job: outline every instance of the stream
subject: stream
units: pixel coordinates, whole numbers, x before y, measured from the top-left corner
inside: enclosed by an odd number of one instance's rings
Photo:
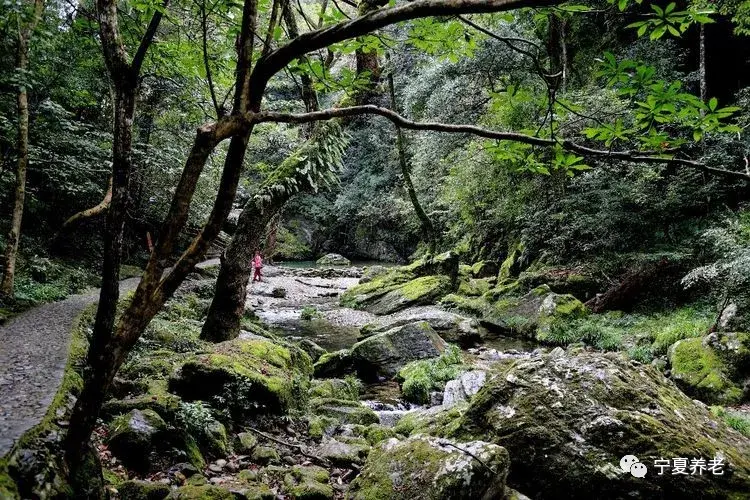
[[[264,268],[263,282],[250,283],[245,307],[251,310],[275,333],[291,340],[309,339],[328,351],[334,351],[350,347],[360,340],[360,328],[367,324],[386,325],[395,320],[406,318],[434,317],[447,311],[436,305],[413,307],[387,316],[377,316],[369,312],[342,307],[338,304],[341,293],[358,283],[362,273],[362,267],[353,266],[345,267],[317,266],[313,261],[288,263]],[[402,399],[399,384],[391,379],[364,385],[361,397],[362,403],[374,410],[379,416],[383,425],[393,425],[405,413],[420,407]],[[507,354],[514,355],[533,351],[538,346],[532,342],[514,338],[498,337],[485,340],[481,345],[464,351],[469,355],[491,359]],[[307,308],[314,311],[314,319],[302,319],[302,311]],[[472,320],[467,316],[458,314],[462,318]]]

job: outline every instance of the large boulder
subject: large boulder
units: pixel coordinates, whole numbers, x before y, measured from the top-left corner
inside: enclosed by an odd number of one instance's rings
[[[471,275],[475,278],[485,278],[496,277],[498,274],[500,269],[498,263],[494,261],[481,261],[474,263],[471,267]]]
[[[329,253],[315,261],[319,265],[326,265],[347,266],[351,264],[351,261],[339,254],[333,253]]]
[[[398,423],[403,431],[407,422],[412,432],[422,432],[465,440],[481,439],[504,446],[513,458],[507,483],[532,497],[547,498],[690,498],[698,492],[705,499],[740,498],[747,494],[750,477],[750,440],[716,419],[705,406],[692,400],[653,367],[641,365],[617,354],[555,349],[550,354],[538,352],[528,357],[499,361],[491,365],[487,381],[467,406],[458,406],[412,415]],[[674,457],[702,458],[708,461],[718,457],[726,463],[724,475],[703,474],[688,475],[658,474],[654,461]],[[648,469],[646,477],[635,477],[621,468],[620,461],[624,455],[635,455]]]
[[[283,413],[290,409],[304,404],[313,366],[308,355],[297,348],[285,347],[265,339],[256,337],[249,339],[236,339],[214,345],[210,352],[195,355],[187,360],[170,380],[170,390],[187,400],[220,401],[237,417],[259,413]]]
[[[570,294],[559,294],[552,292],[548,286],[542,285],[521,296],[491,291],[480,298],[472,298],[454,294],[444,297],[442,301],[443,305],[478,316],[482,325],[491,331],[506,335],[527,337],[542,342],[553,342],[552,335],[556,326],[586,315],[588,311],[583,303]]]
[[[346,291],[341,298],[342,304],[352,308],[363,309],[377,315],[387,315],[413,306],[433,304],[451,290],[450,280],[447,276],[437,275],[430,275],[421,277],[402,283],[393,282],[384,284],[382,279],[376,279],[365,284],[356,286]]]
[[[414,500],[419,499],[501,499],[505,497],[505,484],[509,463],[508,453],[500,446],[482,441],[460,442],[425,436],[414,436],[402,441],[392,438],[382,443],[371,452],[361,473],[351,485],[348,498],[353,500],[390,499]]]
[[[482,331],[476,320],[453,313],[436,306],[426,306],[407,309],[386,317],[379,323],[364,325],[361,330],[361,336],[366,337],[389,330],[395,327],[425,320],[445,341],[454,342],[466,346],[470,346],[481,340]]]
[[[372,379],[376,377],[386,377],[390,378],[396,375],[403,366],[412,361],[421,359],[437,357],[444,351],[446,344],[427,322],[418,322],[397,327],[382,333],[374,335],[353,345],[351,349],[351,357],[353,364],[360,376],[366,379]]]
[[[671,368],[671,376],[675,381],[686,393],[707,403],[724,405],[735,404],[741,401],[743,397],[743,391],[732,379],[733,372],[727,365],[719,354],[701,338],[691,338],[678,341],[668,349],[668,357]]]
[[[115,419],[109,426],[110,432],[107,443],[112,453],[129,469],[142,473],[156,469],[161,465],[169,465],[176,460],[186,460],[201,468],[204,464],[203,458],[194,439],[183,431],[170,427],[155,411],[148,409],[132,411]]]

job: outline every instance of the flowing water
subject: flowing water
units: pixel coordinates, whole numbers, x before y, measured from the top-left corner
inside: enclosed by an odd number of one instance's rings
[[[360,328],[365,324],[383,321],[383,317],[378,317],[366,312],[341,307],[338,302],[340,293],[357,283],[357,278],[313,278],[306,274],[300,279],[302,271],[317,267],[314,262],[283,262],[274,273],[269,273],[266,283],[253,285],[249,292],[249,299],[252,309],[277,334],[291,340],[309,339],[330,352],[350,347],[360,340]],[[362,403],[377,413],[383,425],[393,426],[406,413],[420,407],[403,400],[398,382],[385,380],[364,385],[361,397]],[[529,340],[498,336],[485,339],[479,349],[470,349],[470,357],[516,355],[533,350],[538,346]],[[314,310],[315,319],[302,319],[303,309]],[[288,294],[284,297],[274,297],[271,291],[282,287]],[[372,265],[384,265],[378,262],[368,262]]]

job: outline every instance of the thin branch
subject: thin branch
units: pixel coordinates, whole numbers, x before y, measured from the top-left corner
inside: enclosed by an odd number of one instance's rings
[[[594,149],[577,143],[569,139],[551,139],[513,132],[496,131],[473,125],[432,122],[414,122],[389,109],[373,105],[363,105],[341,108],[334,108],[316,112],[298,114],[270,112],[247,113],[244,118],[251,123],[272,122],[295,123],[304,123],[369,114],[382,116],[400,127],[413,130],[469,134],[494,140],[519,142],[535,146],[552,147],[558,145],[568,151],[591,157],[604,157],[618,160],[645,163],[682,165],[719,175],[750,182],[750,175],[743,172],[711,167],[699,161],[681,158],[652,155],[639,151],[614,151]]]
[[[266,55],[270,52],[277,20],[277,15],[279,18],[279,11],[280,3],[285,1],[283,0],[274,0],[272,5],[272,9],[270,14],[266,36],[263,42],[263,46],[262,55]]]
[[[212,75],[209,62],[207,41],[208,35],[207,19],[208,15],[206,8],[206,4],[205,0],[202,0],[200,7],[201,15],[202,43],[203,60],[206,73],[207,81],[211,97],[217,118],[219,118],[223,115],[223,111],[218,102],[212,78]]]
[[[142,38],[136,53],[130,66],[131,73],[135,75],[140,74],[140,69],[144,60],[147,51],[152,42],[157,30],[163,16],[163,12],[167,7],[170,0],[163,0],[160,8],[155,11]]]

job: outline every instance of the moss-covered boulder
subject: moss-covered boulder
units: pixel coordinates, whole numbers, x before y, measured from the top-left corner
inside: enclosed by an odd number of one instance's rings
[[[427,322],[418,322],[394,328],[388,331],[374,335],[353,345],[351,349],[351,355],[356,369],[362,378],[371,379],[379,376],[392,377],[396,375],[402,366],[411,361],[439,356],[446,347],[445,343]]]
[[[496,278],[499,272],[500,267],[497,262],[493,261],[480,261],[475,263],[471,267],[471,274],[473,278]]]
[[[119,497],[125,500],[164,500],[170,494],[171,490],[170,486],[162,483],[136,480],[130,480],[124,482],[117,487]]]
[[[236,449],[238,453],[243,454],[250,454],[255,446],[258,444],[258,440],[255,434],[250,432],[241,432],[237,434],[237,442]]]
[[[109,426],[109,435],[107,441],[110,451],[129,469],[143,473],[180,462],[188,462],[199,468],[204,466],[204,459],[194,438],[181,429],[169,426],[157,413],[149,409],[131,411],[114,419]]]
[[[280,456],[278,452],[275,448],[268,446],[257,445],[253,449],[250,456],[251,460],[255,463],[264,465],[270,463],[278,463],[280,460]]]
[[[475,297],[481,296],[489,292],[493,288],[494,280],[485,278],[486,279],[476,279],[460,280],[457,293],[461,295]]]
[[[309,393],[310,398],[325,398],[323,399],[333,398],[343,400],[358,401],[362,384],[359,380],[353,377],[348,377],[344,379],[335,379],[313,380]]]
[[[210,352],[193,356],[183,363],[178,372],[170,380],[169,389],[187,400],[215,401],[219,398],[235,417],[259,413],[283,413],[294,407],[304,405],[313,365],[308,355],[301,350],[288,348],[261,338],[231,340],[214,345]]]
[[[370,451],[371,447],[365,438],[351,438],[339,437],[335,439],[327,439],[322,442],[315,451],[315,455],[325,458],[335,465],[345,467],[349,467],[353,464],[362,464]]]
[[[173,421],[181,400],[179,396],[170,393],[167,389],[167,381],[158,379],[147,382],[148,389],[144,394],[120,399],[111,399],[103,405],[101,413],[105,419],[109,419],[115,416],[127,413],[133,410],[152,410],[159,414],[165,421],[169,422]]]
[[[108,445],[113,454],[120,459],[125,466],[131,469],[142,471],[147,471],[149,467],[149,461],[145,459],[157,445],[159,436],[167,430],[167,424],[159,415],[150,409],[134,410],[115,419],[110,426],[110,433],[108,439]]]
[[[310,400],[310,405],[313,413],[317,415],[331,418],[336,420],[340,424],[355,424],[366,425],[380,422],[379,417],[374,411],[356,400],[352,400],[329,398],[316,398]]]
[[[732,376],[736,380],[742,380],[750,377],[750,333],[740,332],[714,332],[705,337],[703,344],[714,350],[725,363]]]
[[[354,371],[353,358],[349,349],[343,349],[341,350],[323,354],[314,365],[314,373],[315,377],[337,377]]]
[[[363,309],[378,315],[387,315],[413,306],[433,304],[450,291],[451,287],[450,279],[446,276],[438,275],[425,276],[400,283],[386,281],[387,276],[364,284],[356,286],[346,291],[341,298],[342,305],[358,309]]]
[[[491,332],[512,336],[521,336],[544,342],[550,338],[554,328],[586,315],[588,311],[583,303],[570,294],[559,294],[552,292],[548,286],[542,285],[520,296],[510,292],[496,293],[494,289],[479,298],[469,297],[458,294],[449,294],[440,301],[446,307],[468,313],[479,318],[481,324]]]
[[[488,374],[488,380],[467,406],[460,405],[420,418],[406,415],[397,426],[396,431],[424,432],[463,440],[482,439],[505,447],[512,458],[508,484],[535,498],[689,498],[700,492],[702,498],[742,498],[750,481],[750,440],[715,418],[705,406],[692,400],[654,368],[633,362],[618,354],[556,349],[549,354],[537,353],[529,357],[495,362]],[[723,475],[658,475],[653,466],[655,459],[673,457],[723,458],[728,472]],[[628,454],[634,455],[650,469],[644,478],[637,478],[621,469],[619,459]]]
[[[187,486],[183,486],[171,492],[167,498],[170,500],[234,500],[235,498],[234,494],[229,490],[217,486],[209,485],[197,486],[189,485]]]
[[[404,440],[390,439],[382,443],[371,452],[361,473],[352,484],[347,498],[354,500],[441,499],[466,499],[493,498],[502,499],[505,495],[505,482],[509,465],[508,453],[500,446],[480,441],[462,443],[426,436],[415,436]]]
[[[570,294],[583,301],[591,299],[600,291],[607,286],[591,274],[582,271],[578,269],[562,268],[542,267],[535,269],[530,269],[520,273],[517,281],[521,290],[530,290],[539,286],[544,285],[548,286],[553,292],[561,294]]]
[[[375,334],[385,332],[395,327],[425,320],[445,341],[457,343],[463,346],[472,346],[481,340],[484,331],[476,320],[447,311],[437,306],[425,306],[407,309],[380,319],[377,323],[366,324],[360,330],[360,338],[366,338]]]
[[[302,500],[328,500],[333,498],[334,494],[332,486],[328,484],[329,478],[329,474],[327,470],[317,466],[297,466],[292,467],[284,477],[283,483],[285,492],[295,499]]]
[[[669,348],[668,356],[671,367],[671,376],[680,387],[687,393],[707,403],[727,405],[737,403],[742,399],[743,393],[742,389],[735,384],[730,377],[729,369],[718,353],[704,343],[702,338],[682,339]]]

